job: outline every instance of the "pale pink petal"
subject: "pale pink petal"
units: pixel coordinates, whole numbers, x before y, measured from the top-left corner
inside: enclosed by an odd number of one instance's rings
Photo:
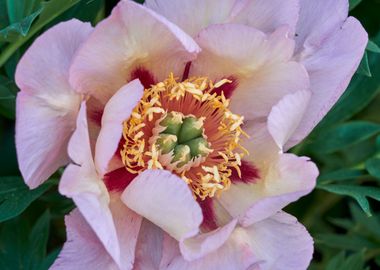
[[[80,103],[80,97],[68,84],[68,72],[71,61],[78,48],[88,36],[92,30],[91,25],[76,20],[72,20],[54,26],[35,40],[21,59],[17,67],[15,76],[17,85],[21,90],[17,97],[16,120],[16,145],[20,171],[29,187],[34,188],[43,182],[60,167],[68,163],[66,147],[70,136],[74,129],[76,116]]]
[[[96,167],[100,175],[104,175],[108,171],[109,163],[118,148],[119,142],[122,136],[123,122],[128,119],[132,111],[137,105],[143,94],[144,88],[139,80],[134,80],[121,88],[108,102],[105,107],[102,118],[101,128],[96,145],[95,156],[95,161]]]
[[[186,238],[191,237],[197,234],[202,220],[202,213],[200,207],[193,197],[192,193],[186,183],[179,177],[164,170],[146,170],[138,175],[125,190],[122,195],[123,202],[131,209],[152,222],[161,228],[177,240],[182,240]]]
[[[162,255],[159,267],[160,270],[168,269],[167,268],[174,259],[179,256],[182,256],[179,249],[179,244],[177,240],[176,240],[166,233],[165,232],[163,236]]]
[[[163,267],[159,270],[175,270],[179,269],[184,270],[205,269],[210,270],[231,269],[236,270],[257,270],[259,260],[253,252],[250,246],[249,238],[245,230],[239,228],[234,230],[223,246],[200,259],[192,261],[188,261],[183,258],[183,256],[177,256],[171,261],[161,265]]]
[[[232,185],[230,189],[222,194],[219,201],[228,212],[234,217],[239,217],[239,222],[244,226],[248,226],[255,222],[262,220],[272,215],[290,203],[309,193],[315,187],[318,170],[316,166],[308,158],[302,157],[298,157],[292,154],[281,154],[278,160],[275,160],[270,163],[266,172],[258,182],[253,184],[240,184]]]
[[[69,155],[76,164],[70,164],[65,170],[60,181],[59,190],[61,194],[73,199],[78,208],[89,224],[93,229],[105,247],[117,263],[120,256],[120,249],[118,243],[115,227],[109,205],[110,200],[108,192],[103,182],[99,177],[96,172],[91,153],[87,126],[86,109],[85,103],[82,104],[77,121],[77,127],[69,143]]]
[[[239,5],[236,5],[232,22],[245,24],[265,32],[274,32],[279,26],[287,25],[290,27],[292,36],[294,34],[299,14],[299,0],[290,0],[286,1],[280,0],[243,0],[237,1]]]
[[[110,193],[111,200],[109,206],[112,214],[115,226],[119,244],[120,250],[120,262],[119,266],[121,270],[129,270],[133,268],[136,258],[135,254],[136,254],[137,247],[136,247],[138,239],[143,232],[141,231],[142,227],[142,217],[133,211],[126,207],[124,203],[121,201],[119,193]],[[154,237],[150,233],[149,237]]]
[[[151,72],[159,82],[167,77],[171,71],[181,76],[186,63],[194,59],[199,49],[198,45],[175,25],[149,9],[132,1],[120,1],[113,11],[111,16],[99,23],[93,33],[78,53],[70,70],[70,83],[81,92],[91,94],[104,103],[118,90],[131,79],[131,73],[138,68],[142,67]]]
[[[85,269],[100,270],[115,270],[119,269],[100,241],[86,221],[77,209],[76,209],[69,214],[69,215],[65,217],[65,221],[67,233],[67,240],[63,247],[58,257],[50,269],[53,270],[81,270]]]
[[[300,8],[300,12],[296,30],[296,34],[297,51],[310,47],[319,47],[323,44],[323,39],[339,29],[346,19],[348,14],[349,4],[347,0],[322,0],[318,1],[310,0],[299,0]]]
[[[175,257],[172,261],[166,263],[161,269],[170,270],[179,269],[183,270],[198,269],[216,270],[221,269],[246,270],[285,270],[289,269],[300,270],[306,269],[310,262],[313,252],[313,240],[303,226],[293,217],[283,212],[279,212],[268,218],[254,224],[247,228],[237,227],[222,247],[200,259],[190,262],[179,256]]]
[[[368,41],[368,36],[361,24],[355,18],[350,17],[344,22],[347,15],[347,6],[348,4],[346,0],[327,0],[325,1],[302,1],[301,14],[303,19],[299,25],[301,36],[298,41],[300,48],[296,59],[304,65],[309,73],[312,93],[311,101],[304,118],[295,133],[292,139],[292,143],[287,146],[290,147],[306,137],[309,133],[327,113],[339,98],[347,87],[361,60]]]
[[[279,212],[271,217],[262,221],[258,222],[247,228],[245,228],[251,249],[260,261],[260,270],[302,270],[307,269],[312,258],[313,250],[313,240],[303,225],[298,222],[297,219],[290,215],[283,212]]]
[[[47,106],[45,101],[37,97],[21,91],[18,95],[16,100],[17,104],[16,109],[17,114],[16,123],[16,147],[17,151],[19,168],[27,185],[31,188],[36,188],[47,179],[60,167],[68,163],[69,159],[67,155],[67,145],[71,134],[75,128],[75,119],[75,111],[69,112],[63,112]]]
[[[226,225],[208,233],[200,234],[194,237],[186,239],[185,241],[179,243],[180,249],[183,256],[185,260],[190,260],[188,261],[199,259],[222,246],[227,240],[231,234],[235,227],[237,223],[236,218]]]
[[[242,139],[242,146],[248,150],[249,154],[244,157],[244,159],[253,163],[259,170],[260,177],[264,176],[268,168],[269,164],[274,163],[278,160],[281,150],[276,143],[273,138],[270,134],[268,130],[266,119],[261,121],[255,121],[253,120],[244,122],[243,130],[251,137]]]
[[[204,28],[210,25],[227,22],[233,10],[236,0],[191,0],[193,1],[185,0],[146,0],[145,5],[151,9],[161,14],[177,25],[186,32],[193,36],[199,33]]]
[[[287,95],[277,104],[273,107],[271,112],[268,118],[268,129],[270,133],[280,149],[282,149],[285,144],[293,134],[299,125],[309,104],[311,93],[308,91],[299,91],[295,93]]]
[[[157,270],[159,267],[160,261],[162,257],[164,232],[157,226],[152,223],[145,218],[142,223],[137,245],[136,248],[136,257],[134,266],[133,270]]]
[[[230,24],[211,26],[200,33],[196,40],[203,50],[191,67],[191,74],[197,76],[208,76],[215,80],[232,76],[236,80],[238,85],[231,98],[231,109],[236,113],[243,114],[246,120],[263,117],[267,117],[271,109],[284,95],[298,91],[307,89],[309,85],[307,73],[303,66],[290,60],[293,54],[294,41],[288,38],[288,28],[280,28],[269,36],[249,26]]]

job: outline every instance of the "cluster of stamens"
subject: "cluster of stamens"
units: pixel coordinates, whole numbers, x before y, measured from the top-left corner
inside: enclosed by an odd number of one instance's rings
[[[137,174],[147,169],[167,169],[180,176],[191,188],[195,196],[203,200],[208,197],[212,197],[229,188],[231,183],[232,170],[236,170],[239,176],[242,156],[249,153],[240,145],[241,135],[246,135],[242,129],[243,117],[232,113],[229,109],[229,100],[222,94],[217,94],[214,90],[231,81],[226,79],[214,83],[206,77],[191,78],[179,83],[172,74],[166,80],[146,89],[140,102],[133,111],[130,118],[124,122],[123,135],[125,142],[121,154],[123,162],[130,173]]]

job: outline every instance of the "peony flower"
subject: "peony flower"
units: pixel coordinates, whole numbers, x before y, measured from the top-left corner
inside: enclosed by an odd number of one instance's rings
[[[74,200],[77,207],[66,219],[68,239],[52,269],[306,269],[312,257],[313,241],[303,226],[293,217],[281,211],[283,207],[307,194],[314,188],[318,170],[307,157],[299,157],[285,152],[304,138],[323,117],[345,90],[362,57],[367,41],[367,35],[358,21],[351,17],[347,18],[348,0],[298,1],[224,0],[220,1],[178,0],[147,0],[145,6],[121,0],[110,16],[95,27],[73,20],[55,26],[39,37],[21,59],[16,72],[16,81],[21,90],[17,98],[16,140],[20,169],[28,185],[34,189],[60,167],[68,164],[60,181],[59,192]]]

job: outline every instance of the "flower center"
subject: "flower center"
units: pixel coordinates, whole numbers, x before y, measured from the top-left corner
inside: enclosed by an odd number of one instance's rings
[[[191,168],[194,164],[203,162],[212,150],[205,134],[204,125],[205,117],[197,118],[192,115],[185,116],[179,112],[173,111],[164,114],[156,123],[152,136],[149,141],[150,145],[156,144],[154,145],[160,152],[159,161],[161,165],[172,171],[179,173],[181,173]]]
[[[246,135],[241,128],[243,117],[232,113],[229,109],[229,100],[224,97],[223,93],[219,95],[214,90],[231,81],[225,79],[215,83],[205,77],[195,77],[179,83],[171,73],[168,79],[145,90],[142,99],[133,111],[130,118],[124,122],[123,135],[125,142],[121,154],[123,162],[129,172],[136,174],[146,169],[166,169],[180,176],[192,189],[194,196],[203,200],[208,197],[212,197],[229,188],[231,183],[230,178],[233,169],[240,175],[241,158],[248,153],[240,144],[241,136]]]

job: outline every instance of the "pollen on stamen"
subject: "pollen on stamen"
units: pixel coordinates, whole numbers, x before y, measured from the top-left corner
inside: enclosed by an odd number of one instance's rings
[[[129,119],[124,122],[123,135],[125,143],[121,152],[122,160],[127,170],[131,173],[137,174],[147,169],[165,169],[177,174],[188,184],[196,198],[202,200],[216,196],[230,187],[232,174],[241,176],[240,166],[242,158],[249,153],[241,145],[241,137],[246,135],[241,126],[244,120],[242,116],[232,113],[229,109],[229,101],[223,93],[217,94],[214,89],[233,82],[227,78],[215,83],[206,77],[196,77],[180,82],[171,73],[168,78],[145,90],[142,99],[133,111]]]

